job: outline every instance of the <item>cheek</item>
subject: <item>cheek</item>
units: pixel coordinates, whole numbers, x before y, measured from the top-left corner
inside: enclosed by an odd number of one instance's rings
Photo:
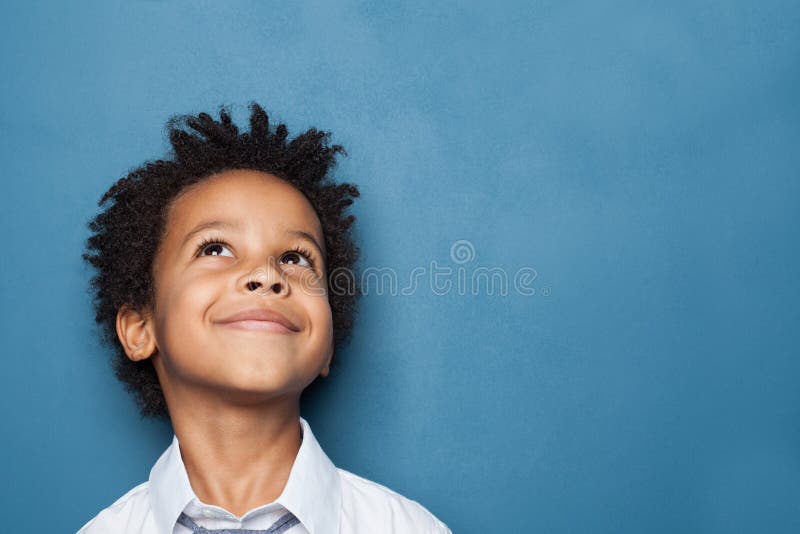
[[[213,286],[198,279],[187,281],[171,281],[163,285],[160,293],[157,297],[159,315],[156,336],[162,343],[162,347],[168,354],[178,357],[184,352],[194,350],[194,344],[203,341],[198,334],[204,326],[205,314],[209,302],[213,301],[214,291]]]
[[[309,316],[316,330],[332,330],[332,314],[328,298],[327,289],[325,283],[325,279],[311,274],[307,271],[301,272],[287,269],[287,273],[294,277],[292,283],[294,292],[302,302],[302,306],[306,309]]]
[[[319,296],[309,297],[309,301],[306,308],[309,310],[309,315],[314,327],[313,330],[316,331],[316,335],[322,344],[327,344],[333,336],[333,331],[332,312],[327,297],[323,296]]]

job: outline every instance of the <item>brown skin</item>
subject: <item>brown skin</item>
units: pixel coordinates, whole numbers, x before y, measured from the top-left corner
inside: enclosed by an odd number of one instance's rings
[[[255,170],[227,170],[191,186],[172,202],[168,214],[165,235],[154,261],[155,309],[139,312],[123,305],[117,315],[117,334],[130,360],[152,358],[169,410],[191,486],[200,500],[226,509],[240,517],[253,508],[275,501],[284,488],[301,442],[299,399],[302,392],[317,376],[327,377],[334,347],[331,309],[327,297],[322,252],[310,241],[285,233],[285,229],[305,231],[324,247],[323,233],[316,212],[302,193],[283,180]],[[220,319],[250,308],[269,308],[283,313],[300,328],[299,332],[283,333],[238,330],[219,323]],[[183,244],[185,238],[199,223],[215,219],[240,225],[241,231],[228,228],[204,229]],[[198,248],[205,238],[222,238],[226,243]],[[298,244],[312,253],[310,258],[289,251]],[[256,291],[247,287],[253,280],[262,284]]]

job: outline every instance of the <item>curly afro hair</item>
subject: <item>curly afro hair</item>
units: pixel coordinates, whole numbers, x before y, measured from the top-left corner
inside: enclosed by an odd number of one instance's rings
[[[240,133],[224,106],[220,106],[219,122],[206,113],[195,115],[173,115],[167,122],[171,150],[168,159],[146,162],[115,183],[97,203],[101,207],[111,199],[115,200],[86,225],[93,233],[86,241],[86,250],[81,257],[98,271],[90,282],[96,321],[103,341],[114,348],[113,366],[115,375],[136,399],[141,416],[169,420],[167,405],[154,367],[150,358],[137,362],[129,359],[117,337],[116,320],[118,309],[125,304],[140,312],[154,308],[154,288],[153,261],[164,234],[166,217],[172,201],[187,187],[224,170],[247,169],[265,172],[284,179],[304,194],[316,211],[323,229],[329,305],[331,305],[335,347],[340,347],[349,340],[361,290],[352,271],[360,252],[351,234],[355,216],[344,212],[360,194],[356,186],[349,183],[334,183],[327,173],[335,164],[336,153],[345,153],[342,145],[328,145],[329,133],[312,128],[289,141],[285,123],[271,129],[267,114],[256,102],[250,102],[250,132]]]

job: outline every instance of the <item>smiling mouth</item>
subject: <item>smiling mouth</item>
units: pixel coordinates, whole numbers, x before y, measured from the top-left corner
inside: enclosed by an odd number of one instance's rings
[[[296,332],[279,323],[274,321],[258,320],[249,319],[222,323],[219,324],[222,326],[238,330],[249,331],[259,331],[275,333],[290,334],[296,333]]]

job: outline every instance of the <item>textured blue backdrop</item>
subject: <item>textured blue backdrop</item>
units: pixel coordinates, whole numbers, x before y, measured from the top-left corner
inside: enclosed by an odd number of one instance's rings
[[[0,25],[2,46],[2,262],[3,408],[0,501],[4,523],[35,533],[42,518],[53,532],[72,532],[146,476],[171,436],[168,426],[139,420],[134,404],[113,377],[94,331],[87,285],[90,273],[79,258],[101,192],[135,165],[165,154],[164,123],[171,113],[210,111],[228,103],[242,126],[252,99],[295,131],[313,125],[329,131],[348,151],[335,176],[359,184],[363,194],[356,207],[365,267],[392,269],[403,286],[415,268],[452,268],[448,292],[421,281],[409,295],[376,290],[365,298],[354,342],[340,357],[341,367],[303,410],[333,462],[421,502],[460,534],[492,532],[705,533],[800,531],[800,396],[798,251],[800,134],[800,5],[795,2],[496,2],[483,6],[454,2],[319,2],[105,1],[4,4]],[[456,288],[459,267],[470,277],[479,266],[508,277],[507,295]],[[532,296],[517,290],[511,277],[521,269],[534,272]],[[461,239],[467,256],[451,256],[451,246]]]

